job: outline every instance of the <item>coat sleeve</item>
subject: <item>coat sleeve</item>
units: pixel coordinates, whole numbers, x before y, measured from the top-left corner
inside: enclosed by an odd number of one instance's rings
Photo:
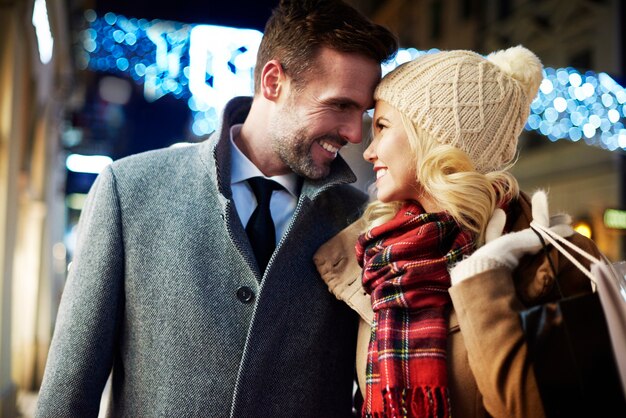
[[[500,268],[479,274],[450,288],[450,293],[458,319],[460,328],[467,350],[469,364],[483,398],[484,407],[493,418],[522,418],[526,417],[541,418],[545,416],[531,363],[527,355],[527,348],[517,312],[523,308],[516,295],[510,271]]]
[[[79,222],[76,250],[63,292],[36,410],[36,417],[97,417],[102,392],[112,367],[114,348],[123,301],[124,252],[122,239],[121,216],[114,175],[110,165],[97,178],[89,193]]]

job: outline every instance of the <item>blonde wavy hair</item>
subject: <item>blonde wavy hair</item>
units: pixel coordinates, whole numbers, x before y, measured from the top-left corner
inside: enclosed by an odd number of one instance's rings
[[[407,116],[401,113],[403,123],[413,154],[417,180],[420,187],[420,193],[452,216],[462,229],[470,231],[475,237],[477,246],[484,244],[485,229],[496,207],[519,196],[518,181],[507,170],[515,163],[512,162],[501,170],[483,174],[476,171],[470,158],[465,152],[448,144],[441,144],[434,138],[414,125]],[[386,203],[376,200],[368,205],[363,215],[367,224],[367,229],[377,226],[393,218],[403,203],[398,201]]]

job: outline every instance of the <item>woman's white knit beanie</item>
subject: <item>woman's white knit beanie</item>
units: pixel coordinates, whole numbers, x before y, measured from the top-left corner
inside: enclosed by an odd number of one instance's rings
[[[384,100],[404,114],[418,127],[442,143],[450,144],[465,151],[470,157],[477,171],[485,173],[503,168],[515,159],[518,138],[528,118],[531,103],[537,94],[543,76],[541,62],[535,54],[521,45],[490,54],[486,58],[474,52],[462,50],[445,51],[423,55],[398,67],[385,76],[374,93],[375,100]]]

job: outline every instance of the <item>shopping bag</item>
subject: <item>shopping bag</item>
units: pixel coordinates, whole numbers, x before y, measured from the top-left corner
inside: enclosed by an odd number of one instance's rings
[[[626,404],[617,372],[616,363],[601,304],[597,292],[584,295],[562,299],[556,302],[533,307],[519,313],[534,371],[546,415],[550,418],[595,417],[604,417],[613,416],[618,411],[626,411]]]
[[[520,312],[520,317],[544,410],[548,418],[626,416],[626,393],[620,377],[617,358],[624,356],[624,351],[615,351],[601,294],[595,293],[579,295],[533,307]],[[599,260],[546,228],[533,222],[530,226],[541,236],[553,245],[592,280],[595,288],[599,287],[615,296],[614,291],[605,285],[616,280],[615,271],[606,260]],[[596,266],[592,271],[583,266],[564,246],[588,259]],[[614,339],[626,345],[626,332],[623,327],[621,336],[616,334]],[[617,307],[626,309],[626,300],[622,299],[615,302]],[[619,310],[616,314],[619,321],[626,320],[626,314]],[[598,276],[606,274],[608,280],[600,279],[600,287]],[[616,327],[621,326],[615,321]]]
[[[595,263],[591,265],[591,272],[597,279],[597,291],[602,305],[606,320],[619,375],[623,391],[626,397],[626,262],[623,261],[615,263],[606,262],[604,263]]]

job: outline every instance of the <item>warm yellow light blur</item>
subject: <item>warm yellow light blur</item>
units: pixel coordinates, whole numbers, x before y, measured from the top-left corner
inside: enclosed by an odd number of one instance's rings
[[[591,238],[592,233],[591,228],[589,224],[583,221],[581,221],[576,223],[573,227],[575,231],[588,238]]]

